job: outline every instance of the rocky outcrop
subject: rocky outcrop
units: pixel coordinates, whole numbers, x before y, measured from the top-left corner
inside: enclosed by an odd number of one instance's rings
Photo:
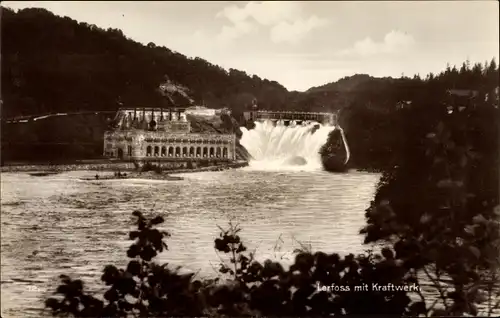
[[[346,162],[348,159],[348,154],[346,146],[342,137],[341,129],[335,129],[330,133],[326,143],[320,150],[321,159],[323,166],[326,171],[335,172],[343,172],[347,171],[348,167]]]

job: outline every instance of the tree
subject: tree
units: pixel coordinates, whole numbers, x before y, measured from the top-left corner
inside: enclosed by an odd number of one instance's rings
[[[491,85],[495,85],[495,83],[498,83],[498,67],[496,62],[494,58],[493,58],[488,66],[486,71],[486,75],[488,78],[490,82],[488,83]]]
[[[481,294],[487,293],[492,300],[490,287],[497,277],[500,228],[498,218],[500,214],[498,178],[499,158],[495,147],[498,143],[497,121],[499,111],[490,103],[483,102],[477,107],[449,113],[445,112],[446,108],[438,104],[431,105],[439,111],[433,116],[427,113],[424,125],[417,125],[417,115],[424,110],[421,106],[408,112],[405,125],[407,137],[405,151],[397,167],[385,173],[380,181],[375,199],[366,213],[368,224],[362,231],[365,235],[365,242],[387,241],[393,243],[397,258],[404,262],[404,267],[417,273],[422,273],[437,285],[445,276],[451,278],[454,291],[438,290],[445,311],[440,314],[457,315],[466,312],[473,315],[477,314],[476,304],[481,302]]]

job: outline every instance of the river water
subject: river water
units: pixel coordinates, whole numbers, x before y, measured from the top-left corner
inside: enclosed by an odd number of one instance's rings
[[[43,300],[58,286],[58,276],[63,273],[83,280],[92,291],[102,286],[99,280],[103,267],[110,263],[122,266],[127,263],[126,250],[130,243],[128,233],[133,227],[131,212],[135,209],[160,212],[167,220],[162,227],[171,232],[172,237],[167,241],[170,250],[160,255],[158,261],[183,266],[184,270],[198,272],[202,276],[214,276],[219,259],[213,247],[213,240],[219,233],[217,224],[225,228],[230,220],[241,224],[242,230],[241,236],[251,251],[255,248],[257,260],[278,259],[287,264],[293,259],[292,250],[308,244],[315,250],[340,253],[361,252],[366,249],[358,232],[364,223],[364,211],[373,196],[379,174],[355,172],[344,174],[333,174],[321,171],[255,171],[250,168],[226,171],[185,174],[182,181],[129,180],[83,181],[80,177],[93,176],[92,172],[78,171],[43,177],[34,177],[24,173],[2,173],[1,178],[2,203],[1,210],[1,294],[2,317],[42,316]]]

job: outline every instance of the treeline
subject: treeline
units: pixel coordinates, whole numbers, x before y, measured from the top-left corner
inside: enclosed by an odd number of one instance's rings
[[[349,91],[345,95],[347,99],[350,94],[355,94],[347,106],[341,110],[340,121],[346,132],[351,150],[351,166],[356,168],[373,169],[386,169],[398,164],[401,160],[402,153],[407,142],[404,131],[408,130],[408,126],[402,117],[402,110],[413,109],[413,122],[423,130],[425,125],[437,118],[437,113],[451,105],[458,105],[470,107],[478,107],[486,102],[490,105],[498,106],[499,69],[495,59],[488,62],[471,65],[465,61],[460,68],[448,66],[445,70],[438,74],[428,74],[425,78],[421,78],[417,75],[411,78],[407,77],[396,79],[378,79],[365,76],[357,76],[357,85],[349,87]],[[350,79],[343,79],[338,82],[339,86],[345,85]],[[335,83],[320,89],[337,89]]]
[[[56,116],[30,122],[10,124],[2,123],[1,132],[1,163],[16,161],[35,162],[53,162],[70,163],[80,159],[96,159],[102,156],[105,130],[110,126],[110,114],[79,114],[68,116]]]

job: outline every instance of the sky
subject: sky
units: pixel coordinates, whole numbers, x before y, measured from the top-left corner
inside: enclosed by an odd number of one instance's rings
[[[484,62],[493,58],[499,61],[499,5],[497,0],[487,1],[345,1],[271,1],[257,2],[231,1],[203,2],[151,1],[118,2],[94,1],[69,2],[59,1],[3,1],[3,6],[15,9],[34,7],[46,8],[56,14],[105,28],[120,28],[127,37],[144,44],[151,42],[193,58],[199,57],[228,69],[233,68],[278,82],[290,90],[304,91],[311,87],[335,81],[343,77],[361,73],[379,77],[386,76],[410,76],[441,72],[447,64],[460,65],[467,59],[472,62]]]

